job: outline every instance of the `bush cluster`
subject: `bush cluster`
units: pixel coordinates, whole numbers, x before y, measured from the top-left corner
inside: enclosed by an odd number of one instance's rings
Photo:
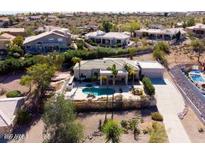
[[[151,114],[151,116],[152,120],[159,121],[163,121],[163,117],[159,112],[155,112]]]
[[[9,98],[20,97],[22,96],[21,92],[17,90],[12,90],[14,91],[10,91],[5,95]]]
[[[1,75],[14,71],[18,70],[22,70],[26,69],[26,68],[31,66],[36,63],[36,58],[34,57],[30,57],[28,58],[20,59],[10,58],[3,61],[0,61],[0,75]]]
[[[24,109],[20,109],[17,113],[17,118],[16,116],[17,120],[17,124],[22,125],[28,124],[32,119],[32,117],[30,113],[26,110]]]
[[[155,94],[155,89],[151,81],[148,77],[144,77],[142,81],[144,86],[144,89],[145,93],[146,93],[151,96]]]

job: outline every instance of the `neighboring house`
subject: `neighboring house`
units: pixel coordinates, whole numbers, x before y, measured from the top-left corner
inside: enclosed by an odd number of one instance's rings
[[[93,42],[94,43],[98,44],[99,45],[113,47],[127,47],[129,45],[130,41],[130,36],[125,33],[121,32],[110,32],[106,33],[102,31],[95,31],[97,32],[92,32],[88,33],[85,35],[85,39]]]
[[[87,32],[85,33],[97,31],[99,28],[99,26],[95,25],[83,25],[85,26],[77,27],[82,33],[84,33]]]
[[[24,98],[20,97],[16,98],[8,98],[0,99],[0,134],[3,133],[9,133],[12,128],[15,124],[16,120],[16,115],[18,110],[24,102]]]
[[[22,35],[20,36],[25,36],[25,29],[23,28],[0,28],[0,33],[8,33],[15,36]]]
[[[144,29],[136,30],[134,35],[135,37],[144,38],[155,41],[169,41],[167,42],[171,41],[174,42],[178,40],[184,39],[185,37],[186,32],[183,29],[179,28],[171,28],[169,29]]]
[[[24,45],[25,49],[26,52],[34,54],[45,53],[55,51],[64,51],[68,50],[69,47],[71,43],[71,34],[67,32],[68,31],[63,29],[61,30],[54,30],[42,33],[38,35],[32,36],[25,38],[23,45]]]
[[[30,16],[27,18],[31,21],[35,21],[36,19],[36,21],[41,20],[42,16],[43,15],[32,15],[34,16]]]
[[[16,37],[12,35],[7,33],[4,33],[0,35],[0,51],[3,51],[7,49],[7,45]]]
[[[132,60],[125,58],[102,58],[104,59],[99,59],[91,60],[81,61],[80,74],[80,79],[83,81],[89,81],[93,79],[94,78],[98,78],[100,81],[100,85],[103,85],[102,77],[105,76],[108,78],[109,84],[112,84],[113,76],[112,72],[106,68],[116,65],[118,72],[116,79],[116,84],[123,84],[127,85],[128,83],[128,73],[126,69],[125,70],[125,65],[128,65],[136,69],[137,75],[136,73],[135,79],[139,79],[139,76],[147,76],[151,78],[163,78],[163,74],[165,69],[162,65],[157,62],[137,62],[136,60]],[[76,64],[73,69],[74,71],[74,75],[75,79],[79,80],[79,66],[80,65]]]
[[[65,28],[58,27],[54,26],[44,26],[37,28],[34,32],[38,34],[45,32],[47,32],[55,30],[61,30],[68,31],[69,33],[69,29]]]
[[[0,27],[7,27],[9,25],[9,21],[10,21],[8,17],[0,17]]]
[[[56,16],[54,15],[48,15],[47,20],[50,21],[55,21],[60,19]]]
[[[199,24],[194,25],[196,26],[186,27],[186,31],[189,33],[193,34],[193,36],[200,38],[204,38],[205,36],[205,25],[203,24],[197,23]]]

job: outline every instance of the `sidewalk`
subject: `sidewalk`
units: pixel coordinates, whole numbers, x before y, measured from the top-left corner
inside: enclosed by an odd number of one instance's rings
[[[169,140],[170,143],[187,143],[191,142],[177,114],[183,111],[185,104],[184,100],[182,96],[178,90],[173,84],[172,82],[166,79],[165,80],[166,84],[158,84],[154,85],[156,90],[157,107],[158,107],[159,112],[163,115],[165,127]]]

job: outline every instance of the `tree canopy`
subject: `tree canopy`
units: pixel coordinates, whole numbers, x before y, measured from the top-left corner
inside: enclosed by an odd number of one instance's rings
[[[45,130],[45,134],[48,135],[46,139],[46,142],[59,143],[76,143],[80,142],[83,137],[83,128],[80,124],[76,122],[76,116],[72,102],[69,100],[65,100],[63,95],[60,95],[55,98],[56,97],[52,97],[45,105],[45,110],[44,112],[43,119],[46,125]]]

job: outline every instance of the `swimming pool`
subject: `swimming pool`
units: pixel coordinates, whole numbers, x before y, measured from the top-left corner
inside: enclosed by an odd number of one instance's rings
[[[96,96],[107,95],[111,95],[115,93],[114,89],[108,88],[104,88],[98,87],[100,88],[95,87],[91,87],[89,88],[85,88],[81,91],[85,94],[92,94]]]
[[[195,82],[198,83],[196,82],[201,82],[205,83],[205,79],[199,74],[190,74],[190,78]]]

